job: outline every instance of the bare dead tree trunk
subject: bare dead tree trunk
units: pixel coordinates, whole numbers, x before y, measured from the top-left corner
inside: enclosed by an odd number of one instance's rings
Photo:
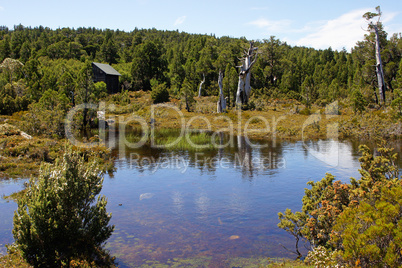
[[[367,32],[373,32],[374,30],[375,36],[375,47],[376,67],[376,71],[378,83],[380,104],[385,105],[386,100],[385,96],[385,92],[386,88],[384,78],[384,74],[381,57],[380,50],[380,45],[378,27],[382,13],[380,9],[380,5],[375,8],[377,12],[378,13],[367,12],[363,15],[363,19],[364,17],[369,23]],[[375,23],[371,20],[376,17],[378,17],[377,21]]]
[[[217,105],[217,113],[221,113],[225,111],[226,109],[226,100],[224,96],[223,87],[223,73],[220,69],[219,74],[218,84],[220,89],[219,99]]]
[[[203,74],[203,79],[200,83],[198,93],[198,97],[201,97],[202,86],[205,82],[205,74]]]
[[[385,97],[385,92],[386,88],[384,80],[384,73],[383,68],[380,51],[380,46],[378,29],[377,25],[373,25],[374,31],[375,31],[376,41],[375,50],[376,48],[376,71],[377,75],[379,92],[380,98],[380,103],[381,105],[385,105],[386,98]]]
[[[238,86],[236,94],[236,104],[237,106],[242,104],[246,102],[244,101],[245,95],[245,89],[244,91],[245,85],[245,76],[244,65],[240,67],[239,77]]]
[[[236,97],[236,105],[239,106],[243,104],[248,104],[248,102],[251,92],[251,73],[250,71],[252,66],[253,66],[257,59],[257,52],[258,48],[253,46],[253,42],[250,42],[250,46],[248,50],[244,52],[243,63],[242,67],[241,65],[240,67],[239,80],[237,92]]]

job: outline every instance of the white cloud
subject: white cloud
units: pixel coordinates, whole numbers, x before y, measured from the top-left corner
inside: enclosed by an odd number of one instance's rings
[[[288,19],[275,21],[264,19],[265,18],[260,18],[260,19],[250,22],[247,24],[256,26],[259,28],[263,28],[268,32],[275,32],[288,31],[290,26],[292,22],[291,20],[286,20]]]
[[[174,24],[174,26],[179,25],[183,23],[184,23],[185,19],[186,21],[186,16],[182,16],[178,18],[177,18]]]
[[[368,25],[362,15],[370,9],[358,9],[344,14],[337,18],[328,21],[319,26],[306,36],[299,39],[295,42],[296,45],[305,46],[311,46],[318,49],[324,49],[330,47],[339,50],[343,48],[349,49],[355,46],[356,42],[363,39],[366,32],[363,29]]]
[[[369,8],[350,11],[332,20],[318,21],[311,21],[303,25],[296,25],[295,21],[284,19],[275,21],[262,18],[248,23],[248,25],[252,25],[263,29],[265,35],[275,35],[281,40],[293,45],[313,47],[317,49],[325,49],[331,47],[338,50],[345,48],[349,50],[355,46],[357,41],[363,40],[365,32],[363,29],[367,28],[367,23],[362,16],[366,11],[373,11]],[[381,20],[385,26],[385,29],[390,35],[395,32],[400,32],[401,25],[394,25],[390,23],[399,13],[394,12],[383,13]]]

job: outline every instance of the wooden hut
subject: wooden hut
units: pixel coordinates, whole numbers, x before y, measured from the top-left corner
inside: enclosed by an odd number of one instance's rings
[[[107,64],[105,64],[93,62],[92,64],[93,74],[93,79],[96,84],[96,82],[100,82],[102,81],[106,83],[108,92],[109,93],[114,94],[112,93],[117,93],[120,91],[119,82],[119,76],[121,76],[121,74],[114,69],[114,68]]]

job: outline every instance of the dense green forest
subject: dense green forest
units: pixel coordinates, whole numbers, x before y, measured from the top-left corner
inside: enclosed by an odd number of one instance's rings
[[[205,75],[202,95],[218,95],[218,78],[219,70],[223,70],[225,77],[223,82],[225,95],[229,96],[229,104],[233,105],[234,95],[237,87],[238,69],[243,52],[248,46],[248,42],[245,38],[217,37],[210,35],[191,34],[175,31],[162,31],[154,29],[135,29],[130,32],[116,30],[89,28],[81,28],[75,29],[65,28],[53,30],[42,26],[32,28],[19,25],[11,29],[0,27],[0,57],[2,73],[0,83],[1,114],[7,114],[26,109],[30,103],[39,101],[46,91],[52,90],[58,92],[58,97],[65,100],[65,105],[85,100],[79,95],[85,82],[84,71],[90,61],[109,63],[122,74],[120,81],[123,90],[150,90],[152,83],[165,83],[172,96],[179,96],[186,78],[186,87],[196,92]],[[377,103],[374,40],[374,33],[367,33],[365,39],[358,42],[351,52],[328,49],[318,50],[312,48],[291,46],[277,39],[273,36],[265,40],[256,40],[254,45],[258,47],[259,57],[253,68],[251,82],[254,96],[270,98],[290,98],[318,104],[325,104],[334,100],[350,96],[357,88],[361,92],[369,105]],[[402,39],[400,34],[389,37],[380,24],[380,38],[387,91],[387,100],[392,101],[392,91],[402,87]],[[19,60],[3,62],[7,58]]]

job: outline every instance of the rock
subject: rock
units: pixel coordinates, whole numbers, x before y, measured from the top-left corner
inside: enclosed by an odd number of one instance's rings
[[[229,237],[229,240],[235,240],[241,238],[237,235],[233,235]]]
[[[20,135],[26,139],[32,139],[32,136],[22,131],[21,130]]]

